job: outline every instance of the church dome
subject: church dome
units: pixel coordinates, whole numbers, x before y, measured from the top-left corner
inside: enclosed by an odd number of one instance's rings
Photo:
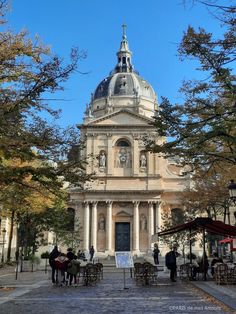
[[[94,100],[105,97],[112,96],[121,96],[125,95],[130,96],[139,96],[147,98],[151,100],[155,101],[156,97],[153,89],[149,83],[141,77],[135,72],[127,72],[113,72],[110,76],[106,78],[101,82],[100,82],[95,91],[94,96]]]
[[[149,83],[141,77],[140,77],[138,72],[134,70],[131,60],[132,53],[129,49],[126,35],[125,30],[126,25],[123,25],[123,34],[120,49],[117,53],[117,64],[114,70],[110,74],[109,76],[99,83],[93,95],[93,100],[104,98],[111,96],[139,96],[147,98],[151,100],[155,101],[156,97],[155,93],[153,89]]]
[[[129,49],[128,43],[125,31],[126,25],[123,25],[123,34],[120,48],[117,53],[117,63],[113,71],[110,72],[109,76],[102,80],[98,85],[94,93],[91,94],[91,101],[86,107],[84,118],[88,122],[92,120],[103,116],[109,113],[123,109],[129,110],[148,117],[153,117],[157,108],[157,102],[156,95],[151,85],[144,79],[140,76],[138,72],[134,70],[132,63],[132,53]]]

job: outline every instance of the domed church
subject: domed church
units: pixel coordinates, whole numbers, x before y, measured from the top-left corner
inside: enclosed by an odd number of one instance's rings
[[[73,208],[80,223],[81,249],[88,251],[90,246],[93,245],[97,256],[113,256],[116,251],[129,251],[138,256],[147,254],[158,239],[155,234],[160,230],[163,210],[173,213],[181,207],[179,196],[186,186],[187,178],[176,164],[157,155],[146,151],[143,140],[144,135],[155,137],[157,141],[162,142],[166,138],[158,137],[154,127],[150,124],[158,108],[156,95],[151,85],[138,74],[132,63],[132,53],[129,48],[125,25],[123,25],[123,33],[120,47],[117,53],[117,62],[113,71],[104,79],[99,84],[91,96],[91,100],[85,111],[83,124],[79,125],[81,136],[85,142],[84,156],[89,156],[86,173],[95,173],[95,179],[87,184],[84,191],[75,188],[71,189],[69,206]]]

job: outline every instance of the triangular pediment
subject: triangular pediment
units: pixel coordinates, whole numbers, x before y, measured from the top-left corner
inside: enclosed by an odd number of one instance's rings
[[[118,212],[116,216],[129,217],[131,217],[130,214],[122,210],[123,211]]]
[[[152,120],[149,118],[140,115],[135,113],[128,110],[123,109],[104,116],[88,123],[87,125],[95,126],[95,125],[99,126],[100,125],[136,125],[140,126],[149,125]]]

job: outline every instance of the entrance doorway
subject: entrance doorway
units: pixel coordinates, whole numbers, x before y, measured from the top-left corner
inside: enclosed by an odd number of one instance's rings
[[[116,223],[115,226],[115,251],[130,251],[130,223],[126,223],[121,222],[123,223]]]

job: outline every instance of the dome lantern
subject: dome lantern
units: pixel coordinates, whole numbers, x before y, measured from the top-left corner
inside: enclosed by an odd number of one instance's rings
[[[118,60],[117,64],[115,68],[115,72],[131,72],[133,71],[133,67],[131,61],[132,52],[129,49],[126,33],[126,28],[127,28],[126,24],[124,24],[122,25],[123,31],[122,40],[121,42],[119,51],[117,52],[117,56]]]

